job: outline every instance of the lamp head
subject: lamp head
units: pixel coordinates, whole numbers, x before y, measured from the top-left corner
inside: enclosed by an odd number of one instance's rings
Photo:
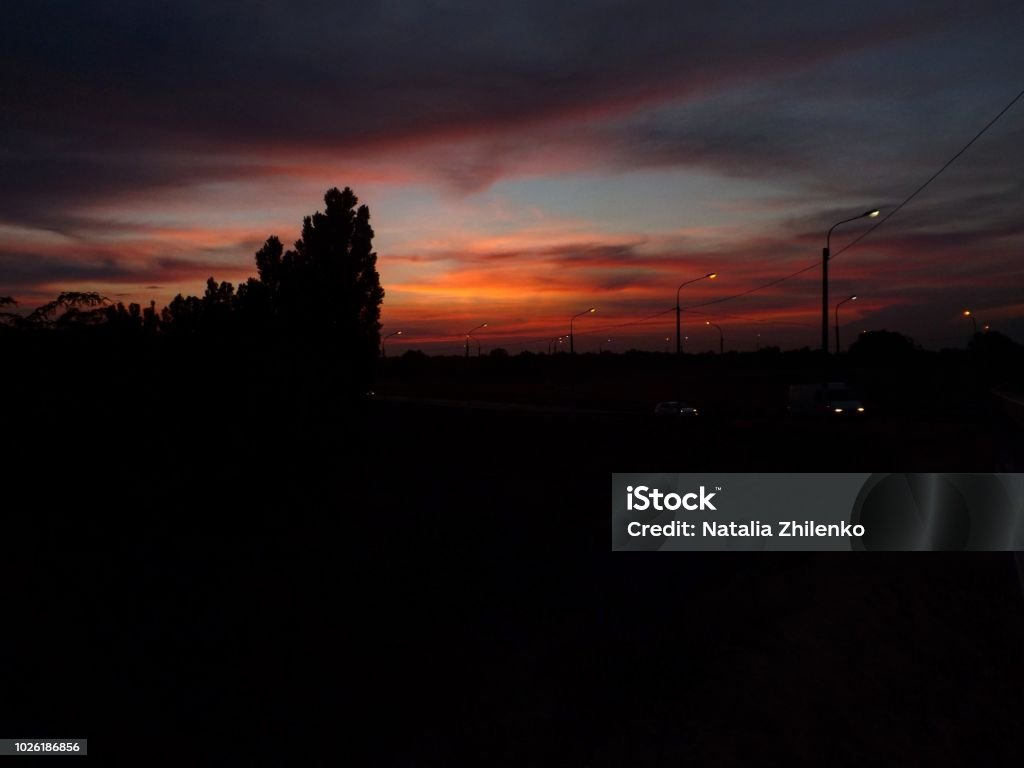
[[[718,274],[713,272],[706,275],[707,280],[708,279],[716,279],[718,275],[716,275]]]
[[[868,211],[863,214],[864,217],[873,218],[880,216],[880,211],[877,209],[873,209]]]

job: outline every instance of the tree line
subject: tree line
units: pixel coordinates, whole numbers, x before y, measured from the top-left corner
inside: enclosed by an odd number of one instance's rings
[[[159,312],[154,302],[145,307],[137,303],[112,302],[97,292],[67,292],[26,314],[18,313],[15,298],[0,295],[0,325],[12,331],[83,333],[100,336],[232,341],[288,345],[313,353],[365,374],[354,378],[366,381],[380,345],[380,309],[384,295],[377,270],[369,210],[348,187],[326,191],[323,210],[303,218],[300,238],[287,250],[277,236],[269,237],[255,255],[257,275],[236,286],[210,277],[201,296],[179,294]]]

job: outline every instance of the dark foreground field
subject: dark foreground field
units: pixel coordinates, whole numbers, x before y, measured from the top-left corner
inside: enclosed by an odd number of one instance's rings
[[[651,765],[772,761],[780,756],[837,765],[1008,762],[1020,757],[1019,716],[1024,705],[1024,600],[1010,555],[923,553],[918,555],[674,554],[610,553],[609,492],[612,471],[990,471],[1018,460],[1016,435],[989,401],[924,418],[920,413],[839,424],[754,414],[710,413],[708,420],[680,423],[635,410],[549,404],[483,405],[481,396],[437,403],[436,392],[382,392],[355,409],[317,410],[301,399],[264,413],[260,399],[207,381],[174,398],[166,388],[120,401],[102,394],[72,397],[47,378],[6,414],[5,595],[3,730],[13,735],[89,737],[93,753],[115,755],[146,746],[148,764],[266,760],[276,764],[335,764],[365,744],[372,765]]]

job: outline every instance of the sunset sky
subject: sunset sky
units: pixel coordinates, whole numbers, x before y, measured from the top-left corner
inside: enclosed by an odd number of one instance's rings
[[[706,305],[819,262],[826,231],[838,220],[877,206],[884,215],[933,174],[1024,87],[1024,3],[1006,2],[839,3],[533,2],[189,2],[19,3],[6,7],[0,90],[0,291],[29,309],[65,290],[96,290],[115,300],[166,303],[177,293],[201,293],[207,276],[238,283],[254,272],[253,253],[269,234],[291,243],[329,186],[350,186],[371,209],[382,284],[384,334],[403,329],[388,349],[458,352],[465,331],[486,321],[482,344],[537,351],[568,330],[569,316],[595,305],[599,312],[578,321],[577,349],[663,349],[675,326],[672,314],[633,323],[672,307],[678,283],[715,270],[721,277],[684,288],[685,330],[692,352],[718,347],[718,335],[704,321],[721,324],[729,348],[818,345],[820,330],[820,269],[734,300]],[[831,265],[833,300],[855,293],[862,298],[843,307],[844,342],[863,329],[901,330],[928,346],[964,346],[971,330],[961,311],[971,307],[979,322],[1024,340],[1024,98],[920,196]],[[871,224],[849,223],[833,237],[834,252]]]

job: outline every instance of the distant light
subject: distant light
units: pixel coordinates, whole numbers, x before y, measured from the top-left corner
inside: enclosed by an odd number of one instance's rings
[[[836,408],[835,407],[834,412],[838,414],[843,412],[843,409],[841,408]]]
[[[487,323],[483,323],[481,327],[488,327],[488,324]]]
[[[400,330],[396,332],[396,335],[402,335],[403,332]]]
[[[706,325],[710,326],[710,321],[706,321]]]
[[[857,294],[850,297],[851,302],[852,301],[856,301],[858,298]]]
[[[865,410],[865,408],[863,407],[858,407],[857,410],[859,412],[864,412]]]
[[[963,314],[965,317],[969,317],[972,314],[970,310],[964,310]]]
[[[588,309],[588,312],[592,313],[596,312],[596,308],[593,307]]]
[[[709,273],[706,277],[709,279],[716,279],[717,277],[717,273]]]
[[[878,209],[874,209],[869,211],[864,214],[865,216],[870,218],[874,218],[880,215],[880,211]]]

